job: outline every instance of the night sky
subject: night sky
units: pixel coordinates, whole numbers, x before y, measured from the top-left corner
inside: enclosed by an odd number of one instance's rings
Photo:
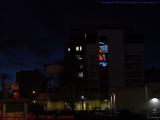
[[[160,59],[159,55],[160,47],[159,48],[160,38],[159,34],[160,32],[160,16],[158,5],[133,5],[129,7],[117,7],[113,5],[109,5],[103,4],[99,0],[93,1],[78,0],[74,2],[64,0],[58,1],[40,1],[34,2],[30,0],[20,0],[16,1],[8,0],[0,3],[0,65],[0,72],[8,74],[7,80],[15,80],[15,75],[16,71],[25,70],[31,70],[36,68],[41,69],[45,66],[42,65],[49,63],[53,63],[57,61],[64,61],[64,46],[65,42],[68,38],[70,32],[72,28],[77,28],[83,24],[91,23],[89,21],[108,21],[108,24],[121,24],[122,26],[133,27],[138,32],[144,34],[145,48],[145,67],[160,67]]]

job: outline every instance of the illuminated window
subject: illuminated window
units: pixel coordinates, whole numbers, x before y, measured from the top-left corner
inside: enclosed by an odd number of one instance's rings
[[[82,51],[82,46],[76,46],[76,51]]]
[[[83,64],[81,64],[80,67],[81,70],[83,68]]]
[[[76,51],[79,51],[79,46],[76,46]]]
[[[82,51],[82,46],[79,46],[79,50]]]
[[[86,40],[87,35],[86,32],[84,35],[84,36]]]
[[[82,55],[76,55],[76,59],[82,60],[82,58],[83,60]]]
[[[68,48],[68,52],[69,51],[72,49]]]
[[[83,78],[83,72],[79,72],[81,73],[77,73],[77,77],[82,78]]]

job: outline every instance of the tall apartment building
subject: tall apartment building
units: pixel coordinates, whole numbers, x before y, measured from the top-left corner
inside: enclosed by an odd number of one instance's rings
[[[125,40],[125,56],[126,78],[126,84],[131,86],[142,85],[144,84],[144,40],[142,36],[138,34],[134,33],[128,33],[127,35],[126,33]]]
[[[84,29],[74,30],[71,35],[70,41],[66,44],[65,55],[65,59],[66,63],[65,66],[66,80],[70,86],[75,101],[81,98],[79,96],[84,96],[88,99],[99,99],[104,100],[110,97],[117,88],[121,88],[131,86],[140,86],[144,84],[144,69],[143,65],[144,63],[143,59],[144,49],[143,38],[139,35],[130,30],[126,29],[115,28],[105,29],[99,29]]]

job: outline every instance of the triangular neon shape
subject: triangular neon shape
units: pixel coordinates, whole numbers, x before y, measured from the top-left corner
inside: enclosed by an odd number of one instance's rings
[[[104,60],[103,56],[99,54],[98,57],[99,62],[100,61],[104,61]]]

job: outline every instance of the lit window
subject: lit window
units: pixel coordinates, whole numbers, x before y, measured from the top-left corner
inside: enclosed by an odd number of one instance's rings
[[[82,51],[82,46],[76,46],[76,51]]]
[[[82,46],[79,46],[79,50],[82,51]]]
[[[76,55],[76,59],[82,60],[82,58],[83,60],[82,55]]]
[[[68,48],[68,52],[69,51],[72,49]]]
[[[83,64],[81,64],[80,67],[81,70],[83,68]]]
[[[79,46],[76,46],[76,51],[79,51]]]
[[[83,72],[79,72],[81,73],[77,73],[77,75],[79,78],[83,78]]]
[[[86,32],[84,35],[84,36],[86,40],[87,35]]]

